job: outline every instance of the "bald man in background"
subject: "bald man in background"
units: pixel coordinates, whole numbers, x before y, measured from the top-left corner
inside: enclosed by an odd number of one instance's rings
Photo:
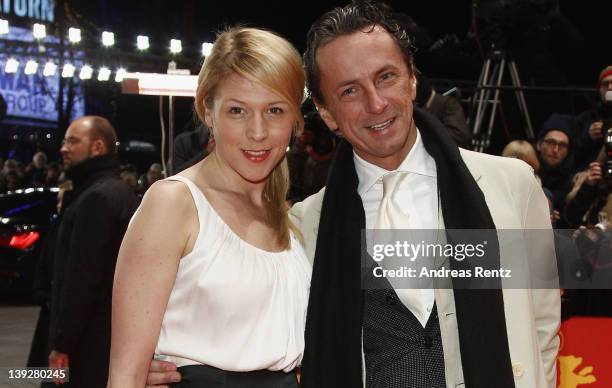
[[[55,381],[67,387],[82,387],[93,388],[106,386],[110,345],[111,299],[112,286],[117,255],[127,225],[138,205],[138,200],[134,193],[119,177],[119,162],[117,158],[117,139],[115,130],[107,119],[96,116],[84,116],[74,121],[67,130],[60,150],[67,176],[73,183],[74,190],[65,194],[61,211],[62,219],[59,228],[54,258],[55,262],[52,287],[49,367],[54,368],[69,368],[69,381]]]

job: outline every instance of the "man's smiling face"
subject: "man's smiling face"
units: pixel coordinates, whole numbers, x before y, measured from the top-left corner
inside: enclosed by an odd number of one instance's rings
[[[390,34],[380,26],[375,28],[340,36],[319,47],[316,54],[316,61],[320,76],[320,86],[324,101],[318,105],[321,116],[330,128],[338,128],[342,134],[353,146],[357,154],[365,160],[388,170],[396,169],[408,153],[416,137],[412,117],[414,100],[416,96],[416,84],[414,76],[410,71],[400,49]]]

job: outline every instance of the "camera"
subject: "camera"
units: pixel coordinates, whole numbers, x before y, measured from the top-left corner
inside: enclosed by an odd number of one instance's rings
[[[605,133],[604,140],[605,160],[602,166],[603,174],[604,179],[608,180],[612,179],[612,126],[611,128],[612,123],[607,119],[604,123],[604,131]]]

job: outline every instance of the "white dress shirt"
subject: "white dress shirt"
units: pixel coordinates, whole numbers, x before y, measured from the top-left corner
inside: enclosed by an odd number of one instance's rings
[[[437,186],[435,161],[427,152],[422,142],[420,133],[417,128],[416,141],[406,157],[396,171],[409,172],[396,192],[396,196],[392,199],[409,215],[407,222],[411,229],[438,229],[439,223],[438,190]],[[366,224],[366,229],[374,229],[383,195],[382,177],[391,172],[366,161],[354,153],[354,161],[359,181],[358,192],[362,200],[365,212]],[[410,310],[425,328],[435,301],[433,288],[419,290],[418,294],[405,292],[399,288],[395,290],[404,305],[409,306],[420,303],[422,307],[420,311]],[[411,300],[416,296],[419,300]]]

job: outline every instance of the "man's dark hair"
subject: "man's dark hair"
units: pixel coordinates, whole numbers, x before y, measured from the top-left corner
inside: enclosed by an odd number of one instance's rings
[[[324,102],[320,87],[320,72],[316,63],[316,53],[318,48],[339,36],[351,34],[357,31],[371,32],[376,25],[383,28],[391,35],[403,54],[409,72],[414,73],[413,48],[411,40],[402,25],[394,15],[391,8],[384,3],[370,0],[356,0],[343,7],[338,7],[326,13],[313,23],[307,35],[307,47],[304,55],[304,59],[307,81],[307,86],[314,100],[318,102]]]

